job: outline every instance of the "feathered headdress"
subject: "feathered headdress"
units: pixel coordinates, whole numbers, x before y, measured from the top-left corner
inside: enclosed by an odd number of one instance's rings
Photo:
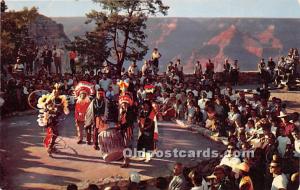
[[[127,88],[129,87],[129,81],[127,80],[120,80],[118,83],[119,86],[121,91],[121,94],[125,92],[126,90],[127,92]]]
[[[74,93],[76,98],[78,98],[81,93],[84,92],[89,96],[90,95],[96,94],[95,93],[94,85],[91,83],[84,81],[80,81],[76,87],[75,88]]]
[[[133,104],[133,99],[130,93],[128,92],[124,92],[123,94],[119,96],[119,104],[121,105],[123,103],[128,103],[131,107]]]
[[[60,95],[57,97],[55,97],[55,90],[60,90],[58,89],[62,86],[57,83],[54,85],[54,89],[53,92],[48,94],[44,95],[38,99],[38,103],[37,106],[40,110],[39,111],[39,118],[38,121],[37,119],[39,126],[46,126],[48,122],[49,116],[50,111],[57,109],[57,104],[55,100],[58,99],[60,99],[60,103],[59,105],[63,107],[63,110],[66,115],[70,114],[69,113],[67,97],[64,95]]]
[[[151,85],[152,84],[148,84],[144,86],[145,92],[148,93],[154,93],[155,89],[155,86]]]

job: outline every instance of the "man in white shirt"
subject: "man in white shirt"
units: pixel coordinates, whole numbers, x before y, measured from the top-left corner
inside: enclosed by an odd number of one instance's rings
[[[204,92],[202,92],[202,96],[201,99],[198,100],[198,105],[202,111],[203,110],[205,109],[205,105],[207,101],[208,101],[210,100],[206,98],[207,96],[208,95]]]
[[[148,74],[149,71],[150,73],[150,66],[147,60],[145,60],[143,65],[142,68],[142,75],[144,76]]]
[[[159,66],[159,60],[161,56],[161,54],[156,47],[155,49],[154,47],[151,58],[152,60],[152,64],[154,65],[152,65],[155,76],[157,74],[159,69],[158,70]]]
[[[61,55],[62,57],[63,52],[60,48],[56,48],[56,47],[55,45],[52,53],[53,53],[54,62],[56,70],[56,74],[61,74],[62,72],[61,59]]]
[[[106,74],[105,76],[104,74],[103,79],[102,78],[99,82],[101,88],[105,91],[107,91],[109,86],[110,86],[111,82],[111,80],[107,78]]]
[[[286,175],[282,173],[282,169],[280,165],[281,164],[275,161],[272,161],[269,168],[270,172],[273,176],[274,177],[273,180],[271,188],[271,190],[287,190],[288,179],[287,179]]]
[[[241,163],[241,162],[240,158],[236,156],[235,151],[237,151],[237,150],[234,144],[230,143],[229,144],[227,147],[226,155],[223,157],[219,165],[226,165],[232,168],[233,169],[232,171],[236,173],[238,177],[239,170],[238,172],[238,169],[236,169],[236,166]]]
[[[139,71],[137,66],[136,63],[137,62],[133,62],[129,67],[128,70],[128,74],[130,77],[134,77],[137,76]]]
[[[284,129],[280,127],[279,130],[280,136],[277,137],[278,145],[277,149],[279,154],[280,154],[281,157],[285,157],[284,156],[286,152],[287,146],[291,145],[291,141],[290,138],[285,135],[285,133]]]

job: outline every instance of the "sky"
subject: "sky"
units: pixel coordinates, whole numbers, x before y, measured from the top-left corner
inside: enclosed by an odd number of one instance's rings
[[[168,17],[242,17],[287,18],[300,18],[300,0],[162,0],[166,5],[170,6]],[[34,6],[37,7],[40,13],[46,16],[53,17],[66,17],[85,16],[91,9],[99,10],[100,7],[91,0],[37,0],[33,1],[27,0],[5,0],[7,5],[10,10],[19,10],[25,7],[30,7]]]

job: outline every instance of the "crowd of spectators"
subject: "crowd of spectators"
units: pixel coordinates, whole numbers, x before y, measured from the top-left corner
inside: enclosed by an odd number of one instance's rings
[[[50,92],[52,87],[56,83],[63,84],[63,94],[68,95],[70,103],[74,103],[73,90],[79,81],[89,81],[95,85],[96,90],[100,88],[104,89],[108,98],[117,98],[119,91],[118,80],[125,80],[129,81],[128,91],[132,92],[135,101],[139,103],[143,102],[146,96],[144,86],[149,83],[155,86],[154,96],[160,108],[159,120],[185,120],[190,124],[206,128],[214,132],[216,136],[228,138],[227,154],[221,160],[219,165],[214,168],[213,175],[204,177],[199,171],[193,171],[188,175],[183,175],[182,164],[176,163],[174,170],[174,177],[169,186],[168,190],[183,189],[191,189],[195,190],[206,189],[210,183],[210,189],[226,189],[230,190],[239,189],[273,189],[286,189],[290,190],[297,189],[299,185],[300,127],[299,112],[288,113],[285,101],[275,97],[270,98],[270,93],[266,85],[255,90],[250,94],[243,90],[233,90],[232,85],[237,85],[238,77],[238,65],[236,60],[231,68],[227,60],[224,65],[224,73],[231,73],[234,80],[227,82],[224,88],[220,87],[219,81],[214,77],[214,64],[209,60],[203,73],[200,62],[196,63],[193,80],[187,80],[184,76],[181,60],[177,59],[175,63],[170,62],[165,73],[158,76],[158,69],[160,54],[156,48],[153,52],[151,60],[145,62],[140,71],[134,61],[129,67],[127,71],[123,68],[121,77],[114,75],[112,66],[105,64],[99,69],[85,69],[77,70],[75,66],[76,52],[69,52],[72,73],[62,73],[61,63],[58,59],[62,52],[56,49],[51,50],[45,49],[41,54],[45,61],[35,75],[33,70],[28,73],[24,72],[20,58],[14,67],[8,67],[1,79],[1,96],[3,100],[1,108],[1,115],[9,114],[15,111],[22,111],[28,109],[27,99],[29,94],[36,90],[46,90]],[[241,156],[236,157],[234,151],[254,150],[254,157]],[[55,74],[51,73],[49,65],[55,63]]]

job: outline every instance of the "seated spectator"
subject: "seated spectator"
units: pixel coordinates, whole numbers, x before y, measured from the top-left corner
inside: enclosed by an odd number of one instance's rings
[[[201,174],[196,170],[192,170],[189,174],[189,177],[193,185],[194,186],[190,189],[193,190],[208,190],[208,185],[207,183]]]
[[[241,162],[240,158],[236,156],[235,151],[238,151],[236,147],[233,143],[230,143],[227,147],[227,151],[225,156],[221,159],[220,165],[226,165],[232,168],[234,172],[238,173],[238,172],[234,167],[239,164],[241,163]]]
[[[173,174],[174,175],[173,177],[169,185],[169,186],[168,190],[187,190],[188,186],[187,187],[187,182],[184,176],[183,175],[183,167],[182,163],[177,163],[174,165]]]

